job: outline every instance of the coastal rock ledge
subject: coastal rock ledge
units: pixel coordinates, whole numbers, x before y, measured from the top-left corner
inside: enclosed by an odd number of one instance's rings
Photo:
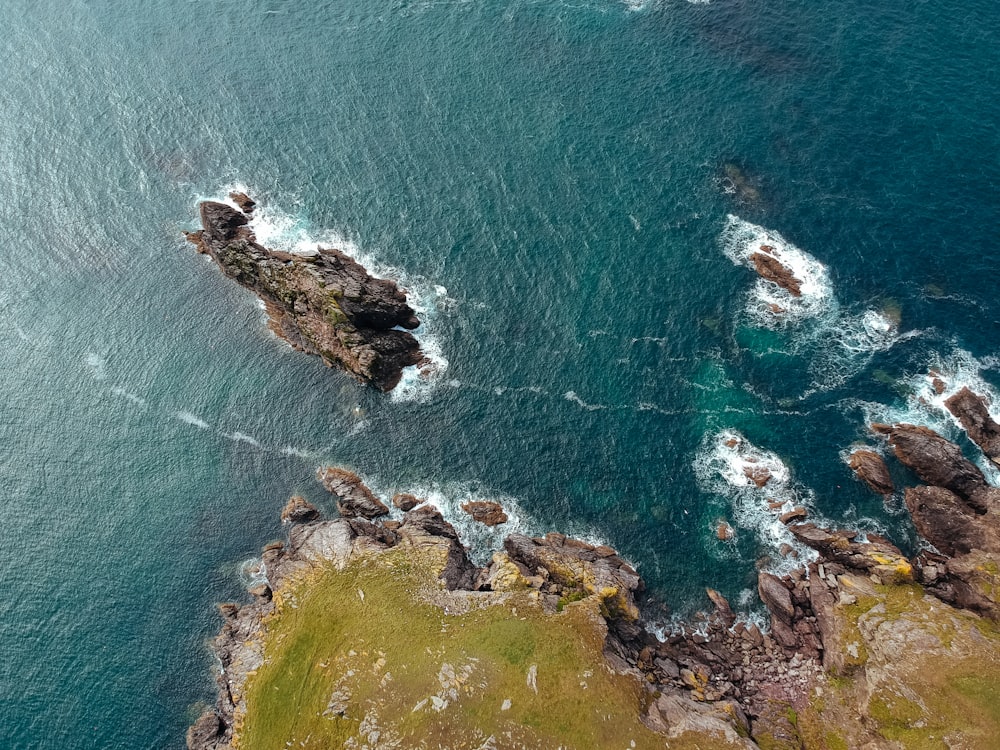
[[[362,382],[388,392],[400,382],[403,368],[426,363],[418,342],[410,332],[420,324],[403,291],[393,281],[372,277],[359,263],[335,248],[318,248],[312,253],[289,253],[269,249],[256,242],[247,214],[225,203],[206,201],[199,205],[202,229],[185,235],[201,253],[209,255],[226,275],[257,294],[267,309],[271,331],[299,350],[320,356],[328,366],[341,368]],[[247,196],[238,193],[239,204],[248,212],[256,204]]]
[[[552,533],[536,538],[512,533],[486,567],[474,566],[456,531],[432,505],[397,501],[394,513],[351,471],[326,467],[317,475],[349,517],[321,520],[318,509],[297,497],[287,505],[288,539],[265,546],[249,603],[220,605],[224,625],[212,645],[218,660],[218,701],[188,729],[190,750],[281,748],[621,748],[814,750],[940,748],[995,750],[1000,731],[1000,503],[953,443],[925,428],[899,424],[873,426],[927,485],[906,489],[906,505],[928,546],[911,558],[879,535],[802,523],[788,526],[794,537],[817,552],[817,559],[783,576],[760,571],[757,590],[769,618],[769,629],[737,617],[722,593],[706,590],[712,607],[658,639],[642,616],[644,581],[614,550]],[[374,508],[367,519],[355,507]]]

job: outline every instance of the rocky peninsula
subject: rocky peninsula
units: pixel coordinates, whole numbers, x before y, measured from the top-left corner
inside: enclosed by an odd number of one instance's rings
[[[209,255],[226,275],[257,294],[266,307],[272,331],[300,351],[320,356],[328,366],[341,368],[362,382],[388,392],[400,382],[403,368],[426,363],[418,342],[409,331],[421,325],[414,311],[407,303],[405,294],[393,281],[372,277],[359,263],[337,249],[317,247],[313,253],[290,253],[269,249],[258,243],[249,222],[257,203],[241,192],[229,196],[240,209],[222,202],[204,201],[199,206],[202,229],[185,235],[199,252]]]
[[[187,734],[191,750],[291,747],[410,748],[739,748],[831,750],[923,748],[995,749],[1000,724],[1000,494],[955,444],[923,426],[872,425],[872,436],[884,436],[897,459],[925,484],[905,488],[905,504],[926,544],[911,558],[880,536],[788,520],[791,534],[818,553],[816,559],[783,577],[760,571],[757,590],[771,620],[768,630],[738,619],[723,596],[708,589],[709,613],[661,641],[649,632],[642,616],[644,582],[614,550],[551,533],[537,539],[512,533],[485,568],[472,564],[455,530],[436,509],[407,494],[394,497],[395,515],[355,474],[344,469],[321,469],[319,479],[333,495],[340,516],[329,520],[300,496],[291,499],[282,516],[288,523],[288,539],[265,546],[249,603],[221,605],[224,624],[213,645],[219,661],[217,705],[205,711]],[[877,445],[855,463],[860,477],[876,494],[893,491]],[[960,398],[986,437],[994,433],[970,394]]]

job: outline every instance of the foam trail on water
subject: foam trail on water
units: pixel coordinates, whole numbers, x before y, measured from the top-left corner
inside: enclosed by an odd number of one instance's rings
[[[355,240],[338,231],[315,227],[303,213],[290,213],[277,206],[262,202],[255,207],[249,223],[258,243],[268,248],[301,255],[314,255],[319,247],[337,249],[361,264],[374,276],[394,280],[407,295],[407,301],[417,314],[421,326],[411,332],[419,343],[425,358],[418,364],[404,369],[402,380],[390,394],[393,401],[426,401],[443,381],[450,364],[441,345],[439,329],[441,316],[457,307],[457,301],[449,295],[445,286],[383,262],[374,254],[364,251]],[[215,200],[239,208],[229,197],[229,192],[242,192],[254,197],[255,191],[243,183],[232,183],[221,188],[218,194],[202,199]]]
[[[760,543],[772,551],[772,568],[783,571],[796,567],[804,560],[812,559],[815,555],[811,550],[798,543],[780,520],[780,514],[811,502],[812,492],[795,486],[787,467],[776,454],[757,447],[736,430],[724,430],[707,435],[696,455],[693,466],[698,483],[704,492],[725,498],[729,505],[733,522],[739,528],[752,532]],[[798,560],[782,561],[778,551],[784,543],[798,550]]]
[[[258,448],[262,447],[260,442],[252,436],[242,432],[236,431],[232,433],[222,433],[224,438],[225,437],[235,442],[243,442]]]
[[[593,411],[605,409],[608,407],[598,404],[591,404],[584,401],[573,391],[567,391],[563,396],[564,399],[573,403],[588,411]]]
[[[190,412],[186,411],[175,411],[173,416],[183,422],[201,429],[209,429],[209,424]]]
[[[84,364],[90,371],[93,377],[97,380],[105,380],[107,376],[106,373],[106,366],[104,358],[100,355],[94,352],[88,352],[84,358]]]

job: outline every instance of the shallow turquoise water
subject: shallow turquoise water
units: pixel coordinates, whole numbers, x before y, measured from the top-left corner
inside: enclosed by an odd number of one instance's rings
[[[567,529],[612,543],[638,564],[657,598],[679,613],[702,605],[701,589],[711,584],[736,600],[755,580],[755,561],[778,547],[760,497],[728,485],[709,458],[717,431],[731,429],[780,458],[790,474],[788,489],[824,519],[885,529],[903,545],[913,541],[905,521],[854,483],[840,453],[865,436],[865,416],[910,418],[953,429],[934,409],[906,399],[931,364],[982,389],[999,381],[995,247],[1000,55],[989,33],[1000,19],[995,3],[840,4],[739,2],[585,2],[200,3],[10,2],[0,6],[0,299],[3,477],[0,745],[7,747],[179,747],[196,702],[213,697],[205,640],[219,627],[212,603],[240,595],[239,564],[280,532],[277,512],[292,491],[323,501],[312,472],[322,461],[352,464],[381,489],[432,489],[448,508],[469,496],[502,496],[528,531]],[[278,242],[341,235],[373,265],[392,268],[427,307],[425,336],[448,362],[446,373],[402,399],[369,392],[270,337],[256,303],[181,241],[199,200],[238,182],[263,201]],[[776,331],[753,322],[753,274],[728,259],[719,240],[730,213],[780,234],[826,267],[828,296],[815,315]],[[901,310],[900,329],[886,338],[861,336],[865,311]],[[721,179],[728,161],[755,179],[761,200],[741,203]],[[736,526],[734,544],[714,538],[720,517]]]

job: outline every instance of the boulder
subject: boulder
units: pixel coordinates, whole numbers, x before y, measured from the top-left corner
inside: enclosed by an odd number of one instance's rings
[[[490,527],[505,523],[509,519],[499,503],[492,501],[471,501],[462,504],[461,509],[467,513],[476,521]]]
[[[772,614],[787,624],[791,624],[794,617],[795,610],[790,593],[779,577],[763,571],[758,574],[758,592],[763,603]]]
[[[966,386],[944,401],[945,405],[960,422],[971,440],[976,443],[993,463],[1000,467],[1000,426],[990,415],[984,398],[974,393]]]
[[[186,743],[188,750],[212,750],[222,743],[224,733],[227,727],[214,709],[207,709],[199,717],[187,730]]]
[[[393,506],[405,512],[408,512],[423,502],[423,501],[411,494],[407,493],[397,493],[392,497],[391,502]]]
[[[772,253],[774,249],[767,245],[762,245],[759,252],[753,253],[750,257],[756,271],[763,279],[770,281],[789,292],[793,297],[800,297],[802,281],[796,278],[791,270],[782,264]]]
[[[849,465],[859,479],[865,483],[875,494],[888,495],[894,491],[894,485],[884,460],[879,454],[871,450],[861,449],[853,452],[850,456]]]
[[[796,507],[791,510],[780,515],[779,520],[784,524],[788,524],[794,521],[798,521],[805,520],[808,516],[808,511],[802,507]]]
[[[325,488],[335,496],[337,508],[342,517],[349,518],[362,517],[370,520],[382,516],[388,515],[389,511],[388,507],[378,499],[364,483],[358,475],[348,470],[335,467],[326,467],[319,470],[318,477]]]
[[[771,478],[770,470],[764,466],[752,465],[754,466],[744,466],[743,472],[745,476],[759,488],[763,488]]]
[[[251,214],[257,205],[255,201],[250,198],[246,193],[238,191],[229,192],[229,198],[234,202],[235,202],[242,212],[247,215]]]
[[[318,519],[320,515],[319,510],[301,496],[295,495],[290,498],[282,510],[280,518],[283,523],[307,523]]]

